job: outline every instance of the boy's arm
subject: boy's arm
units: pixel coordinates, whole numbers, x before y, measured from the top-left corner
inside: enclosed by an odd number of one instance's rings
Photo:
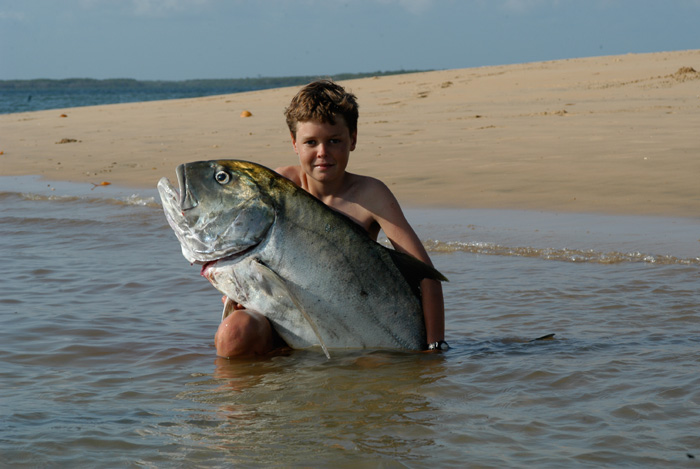
[[[375,180],[372,188],[365,192],[365,200],[369,201],[367,208],[371,211],[385,234],[396,250],[413,256],[429,265],[433,265],[426,250],[415,232],[406,219],[398,202],[387,186],[379,181]],[[444,301],[441,282],[431,279],[423,279],[421,283],[422,303],[427,335],[428,344],[444,340]]]

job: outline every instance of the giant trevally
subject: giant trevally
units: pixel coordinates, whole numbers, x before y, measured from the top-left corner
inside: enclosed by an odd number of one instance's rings
[[[332,209],[290,181],[271,170],[255,163],[233,160],[190,162],[177,167],[179,191],[164,177],[158,182],[158,189],[167,219],[180,242],[183,255],[188,261],[202,265],[201,273],[221,292],[233,300],[266,316],[280,336],[293,348],[321,347],[328,356],[332,349],[387,349],[420,350],[426,347],[426,335],[420,299],[419,282],[424,278],[447,280],[438,271],[413,257],[385,247],[371,239],[361,227],[344,215]]]

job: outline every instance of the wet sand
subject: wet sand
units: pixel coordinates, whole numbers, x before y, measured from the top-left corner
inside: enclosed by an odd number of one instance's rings
[[[700,50],[647,54],[637,54],[430,72],[347,81],[341,83],[357,95],[360,105],[359,141],[348,170],[378,177],[390,186],[404,206],[423,207],[509,209],[567,212],[697,217],[700,212],[698,129],[700,125]],[[175,166],[186,161],[230,158],[251,160],[273,167],[296,162],[282,112],[298,88],[281,89],[184,100],[112,105],[0,115],[0,175],[39,175],[48,180],[153,188],[161,176],[173,177]]]

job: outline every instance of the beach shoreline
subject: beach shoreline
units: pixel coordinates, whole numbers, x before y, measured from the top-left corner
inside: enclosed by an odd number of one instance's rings
[[[700,172],[697,131],[700,126],[700,50],[599,57],[386,76],[340,82],[359,97],[360,109],[358,148],[351,155],[349,171],[381,178],[405,207],[426,207],[534,210],[556,212],[698,217],[700,204],[697,176]],[[298,88],[281,88],[253,92],[179,100],[121,104],[0,115],[0,176],[36,175],[51,180],[153,189],[162,176],[173,179],[176,165],[189,161],[228,158],[254,161],[273,168],[296,163],[282,112]],[[242,111],[250,111],[251,117],[241,117]]]
[[[627,262],[698,265],[698,234],[700,230],[700,217],[590,213],[567,213],[538,210],[426,207],[403,205],[404,213],[414,229],[431,253],[442,255],[457,252],[484,255],[499,255],[542,258],[571,262],[599,262],[613,264]],[[117,206],[139,206],[163,213],[156,188],[115,185],[100,185],[43,179],[28,175],[24,176],[0,176],[0,197],[13,197],[47,203],[55,202],[72,204],[79,201]],[[382,233],[378,241],[390,246]]]

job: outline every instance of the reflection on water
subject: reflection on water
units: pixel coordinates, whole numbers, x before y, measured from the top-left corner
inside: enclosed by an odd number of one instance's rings
[[[451,280],[445,285],[450,351],[440,354],[371,352],[336,353],[330,361],[319,351],[290,351],[262,359],[216,359],[212,339],[220,316],[220,295],[185,261],[152,193],[120,194],[110,186],[98,197],[90,188],[49,186],[24,195],[3,182],[0,198],[0,261],[5,271],[0,292],[0,370],[3,390],[0,424],[0,451],[6,464],[26,467],[209,466],[466,466],[499,467],[546,466],[666,466],[691,461],[687,454],[700,455],[698,423],[700,400],[700,305],[697,221],[550,215],[473,211],[407,211],[439,269]],[[577,251],[588,253],[638,253],[679,262],[652,262],[636,258],[579,262],[567,256]],[[553,340],[530,341],[553,332]],[[505,248],[483,251],[485,245]],[[562,259],[547,252],[567,253]],[[536,255],[521,255],[524,247]]]
[[[262,360],[231,360],[217,359],[211,384],[180,393],[179,398],[205,404],[215,412],[219,423],[215,432],[203,431],[202,442],[213,448],[225,448],[240,463],[272,464],[279,460],[281,446],[287,464],[309,463],[310,449],[314,455],[314,463],[331,464],[335,461],[372,461],[383,456],[403,458],[409,460],[428,457],[423,448],[436,445],[429,428],[437,424],[439,410],[420,392],[445,375],[443,356],[374,353],[365,355],[350,354],[329,360],[316,352],[293,352],[288,355]]]

